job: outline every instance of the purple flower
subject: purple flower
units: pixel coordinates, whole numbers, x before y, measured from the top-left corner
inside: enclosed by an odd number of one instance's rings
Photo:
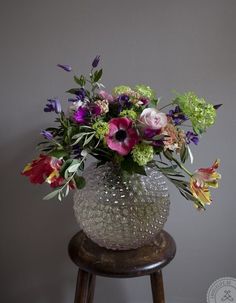
[[[84,101],[86,94],[86,92],[84,88],[81,88],[77,90],[76,89],[75,93],[77,100],[82,101]]]
[[[72,69],[73,68],[69,65],[67,65],[57,64],[57,66],[68,72],[70,72]]]
[[[169,117],[171,117],[175,125],[178,125],[187,120],[189,119],[182,113],[182,112],[179,106],[176,106],[174,110],[170,110],[168,114],[166,115]]]
[[[151,144],[156,147],[160,147],[163,146],[163,140],[161,139],[157,140],[153,140],[151,139],[154,137],[161,134],[161,129],[158,130],[146,128],[144,131],[144,137],[150,140],[152,140]]]
[[[192,142],[196,145],[198,144],[199,140],[198,135],[190,131],[187,131],[186,136],[186,143],[189,144]]]
[[[100,115],[102,111],[99,105],[95,104],[92,106],[91,107],[91,111],[92,115],[97,116],[99,116]]]
[[[218,104],[213,106],[215,110],[216,109],[217,110],[219,108],[224,104]]]
[[[57,114],[61,113],[62,110],[61,105],[59,99],[55,98],[56,99],[50,99],[46,100],[48,101],[48,105],[47,103],[44,109],[44,112],[53,112],[53,111],[57,113]]]
[[[76,122],[82,124],[84,124],[88,115],[88,113],[89,113],[87,108],[83,107],[81,107],[74,113],[73,118],[75,121]]]
[[[76,98],[68,98],[68,102],[77,102],[79,100]]]
[[[44,138],[48,140],[52,140],[53,138],[53,134],[51,132],[44,130],[43,130],[40,132],[41,136],[42,134]]]
[[[160,130],[146,128],[144,131],[144,137],[149,139],[159,134],[160,132]]]
[[[95,68],[97,67],[100,60],[100,56],[97,55],[94,59],[92,63],[92,67]]]
[[[130,107],[131,109],[132,103],[128,100],[130,100],[130,97],[127,95],[123,94],[121,95],[120,95],[117,99],[119,103],[121,106],[121,107],[125,107],[129,109]]]

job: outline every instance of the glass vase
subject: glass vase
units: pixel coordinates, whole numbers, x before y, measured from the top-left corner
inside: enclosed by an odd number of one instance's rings
[[[84,176],[86,180],[86,186],[81,190],[77,190],[74,196],[74,210],[76,218],[81,228],[90,239],[99,245],[108,249],[119,250],[135,249],[144,245],[152,241],[162,229],[168,217],[170,203],[167,185],[164,177],[156,168],[146,167],[146,176],[138,174],[128,175],[122,173],[120,169],[111,162],[105,164],[97,167],[95,163],[89,166],[84,172]]]

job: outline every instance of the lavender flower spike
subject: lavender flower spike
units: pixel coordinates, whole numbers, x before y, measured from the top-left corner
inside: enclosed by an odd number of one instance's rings
[[[69,65],[57,64],[57,66],[68,72],[72,71],[72,67]]]
[[[92,67],[95,68],[97,67],[100,60],[100,56],[97,55],[94,59],[92,63]]]
[[[59,99],[55,98],[56,99],[50,99],[46,100],[48,101],[48,105],[47,103],[44,109],[44,112],[53,112],[53,111],[57,113],[57,114],[61,113],[62,110],[61,105]]]
[[[53,138],[53,136],[51,132],[44,130],[43,129],[40,133],[44,138],[48,140],[52,140]]]

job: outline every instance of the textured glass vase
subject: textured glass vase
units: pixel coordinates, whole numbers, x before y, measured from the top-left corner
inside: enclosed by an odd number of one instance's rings
[[[147,176],[137,174],[126,176],[122,175],[118,168],[108,161],[107,163],[98,167],[94,163],[84,171],[84,176],[86,180],[86,185],[84,189],[77,191],[74,197],[74,209],[76,218],[81,228],[90,239],[99,245],[110,249],[119,250],[134,249],[142,246],[152,241],[161,230],[166,222],[169,211],[169,197],[168,190],[165,179],[162,174],[155,169],[147,167],[146,170]]]

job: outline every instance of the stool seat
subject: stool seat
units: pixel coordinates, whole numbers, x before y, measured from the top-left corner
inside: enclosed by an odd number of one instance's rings
[[[164,288],[162,274],[162,268],[170,262],[174,258],[176,250],[175,240],[165,231],[161,231],[150,244],[137,249],[118,251],[110,250],[99,246],[88,238],[83,231],[79,231],[71,240],[68,248],[71,259],[79,268],[76,286],[75,298],[74,303],[93,303],[96,278],[97,275],[115,278],[125,278],[136,277],[145,275],[149,275],[151,284],[153,303],[165,303]]]
[[[81,269],[92,274],[97,275],[116,278],[123,278],[136,277],[151,274],[159,270],[170,262],[174,258],[176,251],[176,247],[175,242],[171,236],[165,231],[161,231],[153,242],[147,245],[137,249],[119,251],[109,250],[99,246],[93,242],[81,231],[72,238],[69,244],[69,254],[74,263]]]

